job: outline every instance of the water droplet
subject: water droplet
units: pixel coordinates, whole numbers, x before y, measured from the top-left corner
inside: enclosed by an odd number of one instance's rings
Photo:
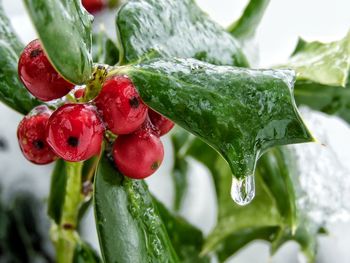
[[[253,199],[255,195],[255,182],[254,177],[255,176],[251,175],[242,179],[238,179],[234,177],[233,177],[232,181],[231,192],[231,196],[235,203],[242,206],[249,204]]]

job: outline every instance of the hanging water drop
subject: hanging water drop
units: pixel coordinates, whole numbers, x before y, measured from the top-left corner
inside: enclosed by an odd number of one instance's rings
[[[231,196],[235,203],[242,206],[249,204],[253,199],[255,195],[255,182],[254,177],[255,176],[251,175],[244,178],[240,179],[233,177],[232,181],[231,192]]]

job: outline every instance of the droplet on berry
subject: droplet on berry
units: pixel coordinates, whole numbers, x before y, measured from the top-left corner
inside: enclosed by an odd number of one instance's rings
[[[60,98],[66,95],[74,86],[74,85],[66,81],[54,68],[51,64],[46,55],[38,39],[31,42],[26,46],[21,55],[19,60],[18,67],[18,73],[19,77],[27,89],[32,94],[37,98],[43,101],[48,101]]]
[[[28,115],[23,118],[18,127],[17,134],[19,145],[24,156],[30,161],[36,164],[47,164],[52,162],[57,159],[57,155],[53,152],[51,148],[46,141],[46,129],[47,123],[52,112],[45,106],[38,106],[31,111]]]
[[[148,111],[149,117],[156,130],[158,131],[158,135],[161,136],[165,135],[166,134],[174,127],[174,123],[170,120],[162,115],[150,109]]]
[[[148,131],[140,130],[134,133],[126,135],[120,135],[116,140],[113,147],[113,155],[115,163],[121,173],[128,177],[135,179],[143,179],[153,174],[159,167],[163,161],[164,153],[163,145],[160,139],[154,134]]]
[[[130,79],[125,76],[114,76],[106,81],[103,86],[101,91],[94,101],[96,106],[101,114],[101,115],[109,130],[116,134],[128,134],[138,130],[147,117],[147,112],[148,108],[142,101],[138,93]]]
[[[64,159],[64,160],[74,162],[86,160],[100,153],[103,137],[104,127],[94,107],[86,104],[65,104],[55,111],[49,119],[47,131],[47,140],[57,155]]]

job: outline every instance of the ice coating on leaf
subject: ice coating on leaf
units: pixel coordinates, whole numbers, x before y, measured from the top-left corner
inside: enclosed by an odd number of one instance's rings
[[[195,1],[191,0],[173,1],[175,0],[129,0],[120,9],[117,15],[116,22],[117,29],[120,40],[122,53],[122,58],[121,62],[124,64],[136,61],[141,57],[152,51],[163,57],[171,57],[194,58],[214,64],[221,65],[226,65],[247,66],[248,64],[244,55],[240,49],[239,45],[235,38],[224,29],[213,21],[196,5]]]
[[[350,71],[350,31],[343,39],[328,43],[324,43],[316,41],[312,42],[307,42],[301,39],[300,39],[295,51],[294,52],[287,65],[282,67],[288,67],[293,69],[297,72],[298,80],[305,80],[324,85],[337,86],[345,87]]]
[[[242,178],[254,174],[256,161],[264,151],[273,146],[314,141],[312,137],[302,120],[295,105],[292,93],[294,78],[293,70],[256,70],[224,66],[217,66],[193,59],[155,59],[141,64],[128,66],[118,70],[120,74],[127,74],[132,80],[139,92],[144,102],[150,107],[200,138],[211,146],[223,156],[230,166],[233,174],[237,178]]]
[[[350,219],[350,167],[348,158],[350,145],[350,130],[348,125],[336,117],[328,117],[323,114],[303,108],[302,113],[310,128],[314,131],[315,136],[322,144],[297,145],[289,147],[294,151],[297,161],[297,183],[300,187],[298,195],[298,205],[312,220],[320,225],[339,220],[346,220]],[[338,140],[334,135],[337,130]],[[342,142],[338,141],[340,137]]]

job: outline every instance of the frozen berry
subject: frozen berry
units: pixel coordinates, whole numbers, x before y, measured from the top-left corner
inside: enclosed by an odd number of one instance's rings
[[[46,55],[39,41],[40,40],[34,40],[27,45],[23,51],[20,57],[18,65],[18,74],[21,80],[30,93],[32,93],[34,96],[43,101],[48,101],[60,98],[66,95],[74,86],[74,85],[68,82],[63,78],[59,74],[54,68],[51,64]]]
[[[138,130],[147,117],[147,111],[148,107],[143,103],[138,93],[130,79],[124,76],[114,76],[105,82],[100,93],[95,99],[95,103],[108,129],[115,134],[128,134],[137,130]]]
[[[82,3],[85,9],[90,13],[95,13],[102,10],[103,8],[106,4],[106,0],[82,0]]]
[[[47,141],[56,153],[59,156],[65,160],[73,162],[82,161],[90,158],[95,155],[99,154],[103,138],[104,127],[96,112],[95,108],[93,106],[85,104],[65,104],[55,111],[49,119],[47,130]]]
[[[162,136],[166,134],[174,127],[174,123],[173,122],[162,115],[150,109],[149,108],[148,112],[150,119],[155,128],[158,132],[158,136]]]
[[[113,155],[116,165],[120,171],[122,173],[126,176],[135,179],[143,179],[153,174],[158,169],[162,162],[164,155],[164,151],[162,142],[156,135],[145,130],[140,130],[131,134],[118,136],[113,147]]]
[[[18,127],[17,134],[18,139],[21,150],[26,158],[30,161],[36,164],[47,164],[52,162],[58,158],[46,141],[46,129],[47,123],[52,112],[45,106],[38,106],[31,111],[20,123]]]

